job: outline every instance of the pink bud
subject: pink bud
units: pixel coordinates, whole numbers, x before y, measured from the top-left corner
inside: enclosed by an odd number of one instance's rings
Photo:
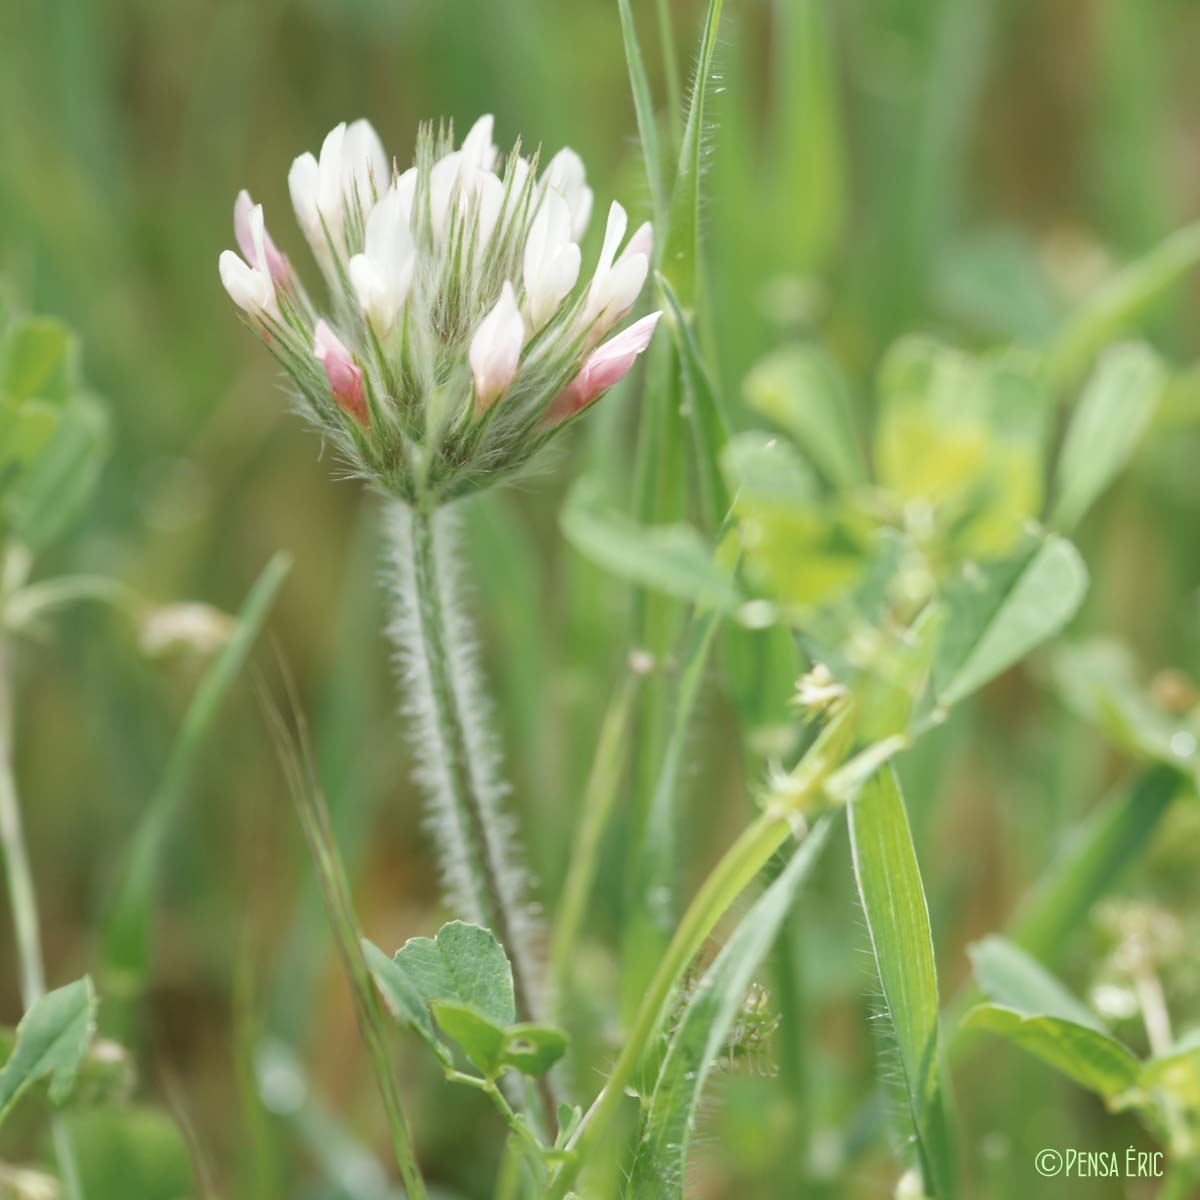
[[[554,426],[574,416],[622,379],[632,367],[636,359],[648,346],[661,315],[661,311],[648,315],[600,346],[587,358],[578,374],[548,407],[542,419],[545,424]]]
[[[369,426],[369,418],[363,392],[362,371],[354,362],[351,352],[337,337],[322,319],[316,324],[313,351],[315,356],[321,363],[337,404],[365,428]]]
[[[236,241],[246,262],[255,269],[268,271],[275,285],[285,289],[291,281],[291,269],[289,259],[278,250],[265,228],[263,232],[263,261],[259,261],[259,254],[255,242],[251,216],[254,206],[248,191],[243,189],[236,198],[234,209],[234,228]]]

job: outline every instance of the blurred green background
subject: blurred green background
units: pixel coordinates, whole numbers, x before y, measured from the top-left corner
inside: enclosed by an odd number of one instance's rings
[[[615,3],[605,0],[7,0],[0,9],[0,268],[24,307],[61,316],[81,334],[85,376],[113,412],[113,452],[88,517],[40,567],[110,573],[159,603],[196,599],[232,612],[277,547],[296,559],[271,627],[299,679],[367,934],[386,947],[440,923],[436,877],[410,783],[381,627],[375,503],[355,484],[334,479],[317,442],[288,412],[272,360],[243,328],[216,277],[239,187],[263,202],[274,239],[316,280],[287,198],[287,167],[339,120],[367,115],[403,163],[421,119],[496,113],[498,142],[574,146],[587,162],[599,209],[619,196],[639,219],[649,209]],[[754,361],[788,339],[817,336],[838,357],[863,398],[882,351],[901,332],[930,329],[964,345],[1039,344],[1114,265],[1144,252],[1200,208],[1200,3],[1179,0],[731,0],[723,28],[705,188],[710,341],[730,404]],[[205,1195],[284,1197],[387,1196],[372,1153],[381,1146],[380,1115],[296,823],[249,686],[242,686],[222,719],[168,850],[150,1005],[126,1027],[117,1001],[105,1013],[138,1050],[141,1097],[165,1103],[185,1129]],[[613,396],[543,476],[472,507],[467,520],[487,668],[540,894],[551,909],[600,717],[627,654],[627,593],[564,546],[555,522],[565,483],[587,465],[623,489],[635,416],[632,388]],[[94,962],[96,925],[135,820],[153,790],[200,665],[187,656],[148,660],[129,621],[97,606],[54,620],[53,636],[20,655],[17,760],[53,981],[75,978]],[[1007,677],[904,764],[947,995],[967,975],[963,946],[1001,924],[1073,822],[1127,766],[1023,674]],[[821,922],[806,922],[810,1104],[801,1124],[767,1074],[730,1074],[701,1132],[695,1196],[883,1196],[895,1171],[872,1109],[874,1048],[866,1030],[868,977],[843,854],[823,864]],[[1149,672],[1200,666],[1199,384],[1185,373],[1134,469],[1081,532],[1094,579],[1085,628],[1124,634]],[[957,1079],[981,1197],[1062,1195],[1027,1166],[1042,1145],[1109,1146],[1141,1137],[1009,1050],[989,1046]],[[429,1178],[464,1196],[487,1196],[501,1142],[490,1111],[438,1085],[415,1052],[402,1064]],[[757,761],[717,683],[708,696],[687,799],[689,869],[698,874],[745,819],[744,772]],[[1195,817],[1183,815],[1127,892],[1165,902],[1195,930]],[[1148,317],[1152,339],[1184,368],[1199,349],[1200,291],[1192,279]],[[619,839],[605,863],[587,963],[599,989],[614,988],[611,940],[621,891]],[[668,85],[654,5],[634,3],[659,97]],[[0,1022],[19,1014],[7,917],[0,925]],[[674,4],[675,62],[689,65],[703,6]],[[1195,958],[1170,975],[1174,1001],[1198,1012]],[[1103,936],[1097,931],[1063,968],[1083,988]],[[33,1127],[13,1126],[14,1153],[32,1153]],[[1087,1196],[1149,1195],[1097,1180]]]

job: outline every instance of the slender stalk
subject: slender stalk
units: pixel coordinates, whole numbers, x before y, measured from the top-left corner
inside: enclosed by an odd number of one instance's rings
[[[32,875],[23,829],[13,767],[13,716],[9,678],[7,645],[0,635],[0,846],[3,852],[17,948],[20,990],[24,1009],[30,1009],[47,991],[41,946],[40,924]],[[56,1115],[52,1120],[52,1137],[60,1174],[69,1200],[83,1200],[83,1191],[71,1136],[62,1119]]]
[[[623,775],[625,757],[623,753],[640,676],[631,673],[614,695],[604,721],[582,803],[579,823],[559,904],[559,915],[554,927],[550,958],[552,987],[556,1003],[560,1003],[577,947],[598,865],[601,844]]]
[[[309,754],[305,727],[286,670],[285,677],[300,732],[293,734],[264,687],[259,688],[261,704],[273,734],[282,767],[292,793],[324,896],[330,921],[351,989],[360,1033],[367,1048],[386,1115],[393,1152],[409,1200],[427,1200],[427,1190],[417,1162],[411,1132],[394,1074],[386,1023],[377,992],[362,950],[362,937],[345,873],[333,837],[328,808]]]

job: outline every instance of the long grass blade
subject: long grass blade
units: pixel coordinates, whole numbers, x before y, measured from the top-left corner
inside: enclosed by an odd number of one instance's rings
[[[630,870],[632,886],[623,942],[623,990],[629,1008],[637,1004],[669,941],[679,919],[679,864],[678,857],[679,793],[694,716],[714,640],[721,618],[717,611],[696,619],[690,634],[661,767],[641,839]]]
[[[665,229],[667,218],[667,205],[664,162],[660,142],[658,124],[646,69],[629,0],[618,0],[621,28],[650,196],[655,229],[661,231]]]
[[[259,698],[326,902],[326,909],[353,998],[360,1033],[369,1055],[385,1113],[394,1156],[410,1200],[427,1200],[426,1186],[415,1156],[410,1127],[392,1068],[392,1054],[382,1005],[362,948],[362,937],[345,872],[334,837],[328,807],[315,772],[306,726],[287,670],[283,674],[296,728],[292,730],[264,686],[260,686]]]
[[[666,245],[661,269],[673,286],[685,311],[690,312],[696,303],[699,274],[700,206],[700,189],[702,173],[705,101],[710,84],[723,0],[710,0],[701,39],[670,208]]]
[[[234,632],[202,678],[176,736],[160,784],[136,828],[122,881],[105,926],[103,953],[108,974],[129,990],[139,990],[149,966],[153,907],[164,842],[190,785],[205,742],[228,695],[252,651],[292,562],[286,553],[277,553],[268,563],[253,586],[239,614]]]
[[[658,282],[667,307],[668,323],[681,362],[684,386],[696,450],[696,467],[699,478],[702,503],[708,526],[715,529],[726,517],[730,506],[730,496],[720,469],[720,457],[729,439],[729,420],[717,388],[705,363],[694,333],[675,291],[666,277],[660,274]]]
[[[559,915],[554,927],[550,958],[552,990],[558,1001],[563,997],[599,863],[601,843],[614,807],[623,777],[632,716],[640,677],[631,672],[614,695],[602,727],[580,811],[580,819],[559,905]]]

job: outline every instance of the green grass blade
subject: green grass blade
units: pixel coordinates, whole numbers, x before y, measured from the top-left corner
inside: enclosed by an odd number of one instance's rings
[[[656,231],[665,229],[667,217],[667,203],[664,179],[664,164],[652,94],[629,0],[618,0],[621,28],[648,184],[651,197],[653,220]]]
[[[136,829],[122,881],[106,923],[103,952],[107,970],[135,991],[142,984],[149,964],[152,915],[155,889],[164,841],[177,812],[186,795],[203,746],[230,691],[253,649],[292,562],[286,553],[277,553],[269,562],[253,586],[239,614],[235,630],[198,685],[171,750],[161,781]]]
[[[679,867],[677,838],[680,824],[679,797],[693,720],[720,617],[717,611],[695,621],[689,639],[662,763],[643,832],[630,872],[632,883],[623,939],[622,986],[631,1008],[639,1000],[672,935],[679,918]]]
[[[781,99],[773,106],[772,153],[778,165],[774,196],[778,227],[788,229],[784,251],[805,274],[822,266],[837,243],[845,218],[845,157],[834,56],[830,0],[775,0],[775,84]]]
[[[669,1200],[682,1197],[689,1140],[704,1086],[736,1019],[753,976],[773,944],[783,922],[828,839],[832,818],[827,816],[814,827],[778,877],[741,920],[718,956],[702,977],[681,1018],[657,1078],[645,1118],[628,1194],[632,1200]]]
[[[563,1000],[598,867],[602,839],[609,822],[624,775],[632,716],[640,677],[631,671],[615,693],[602,726],[581,807],[578,827],[558,907],[558,917],[554,927],[550,958],[550,975],[555,995],[559,1002]]]
[[[691,312],[696,304],[699,273],[700,199],[705,101],[711,78],[717,36],[724,0],[710,0],[701,39],[670,209],[665,251],[662,260],[662,271],[670,281],[686,312]]]
[[[1183,776],[1168,767],[1156,766],[1142,774],[1126,792],[1107,804],[1087,821],[1018,911],[1007,932],[1007,938],[1036,958],[1048,962],[1073,931],[1080,929],[1093,905],[1115,886],[1148,845],[1168,808],[1184,786]]]
[[[939,1200],[956,1195],[956,1170],[940,1060],[937,980],[928,907],[905,809],[893,769],[882,770],[850,807],[851,846],[858,888],[867,922],[885,1007],[883,1015],[895,1040],[927,1195]]]
[[[660,49],[666,87],[668,124],[674,150],[678,152],[682,137],[683,119],[683,86],[671,8],[672,0],[656,0],[656,8]]]
[[[1046,352],[1045,368],[1049,380],[1058,387],[1065,388],[1075,383],[1104,344],[1134,328],[1168,291],[1200,263],[1200,223],[1194,223],[1175,232],[1141,258],[1125,267],[1099,288],[1066,320]]]
[[[720,467],[720,458],[729,439],[729,421],[719,394],[702,356],[693,330],[669,281],[660,273],[658,281],[667,309],[668,322],[683,370],[684,387],[696,450],[696,463],[704,512],[709,528],[716,528],[725,518],[730,508],[730,498]]]
[[[1185,777],[1173,769],[1156,765],[1077,828],[1072,839],[1027,896],[1006,929],[1006,939],[1035,960],[1052,963],[1075,932],[1083,928],[1094,905],[1117,886],[1130,867],[1145,850],[1168,808],[1185,787]],[[962,1017],[979,998],[979,990],[970,984],[962,989],[948,1006],[944,1023],[949,1032],[948,1049],[955,1057],[969,1043],[963,1037]]]

